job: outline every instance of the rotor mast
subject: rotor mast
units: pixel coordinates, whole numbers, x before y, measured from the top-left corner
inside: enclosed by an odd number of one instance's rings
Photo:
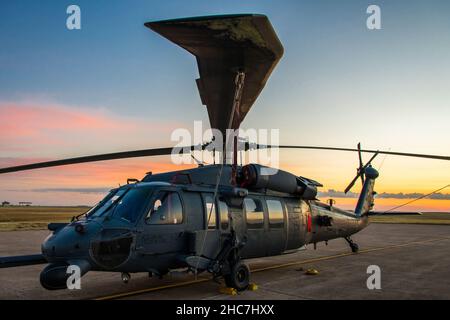
[[[233,157],[232,168],[232,180],[231,182],[234,186],[236,184],[237,164],[237,159],[238,149],[237,147],[239,131],[239,127],[234,130],[227,129],[226,134],[224,147],[223,154],[223,163],[227,163],[228,156],[231,152]],[[239,113],[242,96],[245,80],[245,73],[242,71],[238,71],[236,74],[234,82],[235,82],[235,91],[232,108],[230,115],[228,124],[228,128],[232,126],[235,116],[239,117]],[[231,138],[233,143],[232,148],[230,153],[228,147],[231,142]]]

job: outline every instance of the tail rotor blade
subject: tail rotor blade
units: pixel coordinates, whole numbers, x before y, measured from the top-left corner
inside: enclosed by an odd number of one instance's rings
[[[360,173],[358,173],[355,177],[345,189],[344,192],[346,195],[349,192],[354,185],[358,179],[360,175]]]
[[[361,143],[358,143],[357,146],[358,151],[359,163],[359,167],[362,168],[363,164],[361,150]]]
[[[363,166],[361,150],[361,144],[360,141],[357,145],[358,153],[359,162],[359,166],[358,173],[361,178],[361,181],[363,185],[364,183],[364,176],[361,172]]]
[[[363,178],[362,179],[363,185],[364,183],[364,175],[365,169],[371,165],[371,163],[375,158],[378,154],[378,152],[376,152],[364,166],[359,169],[357,174],[355,177],[347,187],[345,190],[345,193],[348,193],[354,185],[359,177]]]
[[[371,163],[380,152],[378,151],[375,152],[375,153],[366,164],[364,167],[364,169],[370,165]]]

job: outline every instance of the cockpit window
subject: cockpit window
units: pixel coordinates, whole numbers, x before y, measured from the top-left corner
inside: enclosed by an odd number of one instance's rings
[[[89,211],[86,214],[86,218],[89,219],[104,216],[111,213],[111,216],[115,218],[124,220],[131,223],[135,222],[141,213],[143,208],[146,203],[146,198],[152,190],[150,188],[140,188],[118,189],[112,191],[101,201]]]
[[[155,200],[148,213],[146,217],[146,223],[149,224],[159,225],[164,224],[180,224],[183,220],[183,216],[181,200],[179,194],[176,192],[164,191],[160,191],[157,195]]]
[[[95,206],[90,210],[86,213],[86,217],[89,218],[93,218],[102,216],[105,212],[109,210],[112,206],[128,189],[121,189],[119,190],[115,190],[111,191],[108,195]]]
[[[146,200],[151,190],[150,188],[144,188],[132,188],[119,199],[116,202],[113,209],[114,211],[112,217],[116,219],[121,219],[131,223],[135,222],[141,214],[143,207],[147,204]]]

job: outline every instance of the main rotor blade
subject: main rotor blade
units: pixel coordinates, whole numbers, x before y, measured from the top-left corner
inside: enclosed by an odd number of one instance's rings
[[[7,268],[23,266],[41,264],[45,264],[49,262],[44,258],[45,257],[41,254],[33,254],[33,255],[11,256],[4,257],[0,257],[0,268]]]
[[[4,168],[0,168],[0,174],[50,167],[92,162],[130,158],[141,157],[165,155],[171,155],[173,147],[169,147],[167,148],[161,148],[137,150],[96,155],[71,158],[23,165]],[[290,149],[302,149],[325,150],[343,151],[354,152],[358,152],[359,149],[331,147],[313,146],[273,145],[256,145],[257,149],[269,148]],[[450,156],[435,155],[425,154],[407,153],[388,151],[366,150],[361,149],[360,151],[367,153],[374,153],[403,156],[424,158],[450,161]],[[198,146],[188,146],[181,149],[188,148],[192,151]]]
[[[51,167],[59,166],[92,162],[109,160],[113,160],[129,158],[144,157],[150,156],[171,155],[173,147],[169,147],[167,148],[162,148],[148,149],[129,151],[95,155],[78,157],[58,160],[36,163],[28,164],[17,166],[4,168],[0,168],[0,174],[28,170]],[[192,150],[195,146],[189,146],[185,148],[189,148]]]
[[[359,151],[366,153],[377,153],[382,154],[402,156],[411,157],[425,158],[430,159],[445,160],[450,161],[450,156],[423,154],[411,153],[388,151],[383,151],[366,149],[362,149]],[[315,146],[306,146],[282,145],[278,146],[274,145],[257,145],[258,149],[268,148],[291,149],[302,149],[325,150],[343,151],[354,152],[358,152],[358,149],[350,148],[329,147]]]

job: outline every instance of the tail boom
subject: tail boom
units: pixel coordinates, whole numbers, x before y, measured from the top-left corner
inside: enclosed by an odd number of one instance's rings
[[[370,166],[365,169],[364,174],[366,178],[359,198],[355,210],[355,216],[366,216],[373,207],[374,203],[374,196],[376,193],[374,190],[375,180],[379,174],[377,170]]]

